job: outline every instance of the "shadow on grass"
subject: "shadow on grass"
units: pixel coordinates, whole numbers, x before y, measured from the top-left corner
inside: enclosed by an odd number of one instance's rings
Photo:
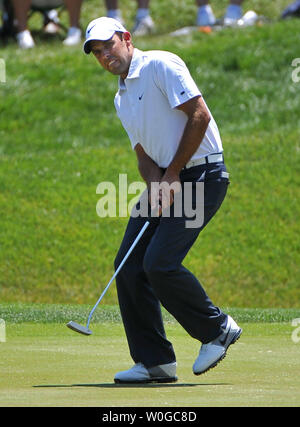
[[[167,387],[170,388],[184,387],[207,386],[227,386],[232,384],[226,383],[167,383],[169,384],[161,383],[153,383],[131,384],[127,384],[105,383],[98,384],[73,384],[67,385],[63,384],[41,385],[34,385],[33,388],[57,388],[80,387],[88,387],[111,388],[159,388]]]

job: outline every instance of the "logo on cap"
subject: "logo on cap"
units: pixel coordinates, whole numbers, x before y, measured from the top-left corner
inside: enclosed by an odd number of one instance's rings
[[[86,32],[90,33],[92,29],[97,25],[95,24]]]

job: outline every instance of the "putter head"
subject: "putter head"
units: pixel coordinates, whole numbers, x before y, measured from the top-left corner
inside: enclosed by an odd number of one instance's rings
[[[86,327],[79,324],[73,321],[69,321],[66,326],[71,329],[79,333],[86,335],[91,335],[92,333],[92,331]]]

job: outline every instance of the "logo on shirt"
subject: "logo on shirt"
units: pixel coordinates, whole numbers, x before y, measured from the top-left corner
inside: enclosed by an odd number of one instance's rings
[[[144,92],[143,94],[139,96],[139,100],[141,100],[143,98]]]

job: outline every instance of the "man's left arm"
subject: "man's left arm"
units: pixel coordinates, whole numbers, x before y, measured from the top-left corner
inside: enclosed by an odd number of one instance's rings
[[[202,141],[206,132],[209,123],[211,118],[208,110],[201,96],[197,96],[178,106],[177,108],[185,113],[188,117],[188,118],[183,135],[176,153],[172,161],[166,171],[166,174],[179,174],[182,169],[191,158],[198,148]]]
[[[197,96],[176,107],[178,109],[182,111],[187,115],[188,119],[180,142],[176,154],[161,179],[161,183],[166,182],[168,186],[176,182],[180,182],[179,175],[182,169],[191,158],[198,148],[202,141],[206,132],[209,123],[211,118],[210,114],[201,96]],[[172,204],[174,199],[171,193],[170,205]]]

